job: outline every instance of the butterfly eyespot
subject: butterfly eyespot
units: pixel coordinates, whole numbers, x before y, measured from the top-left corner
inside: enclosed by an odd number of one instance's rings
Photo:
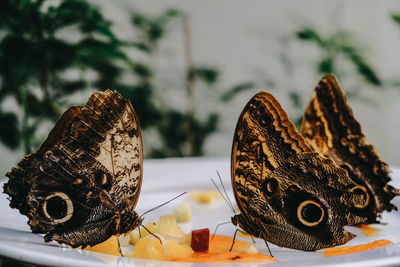
[[[271,179],[266,179],[262,184],[262,191],[264,194],[265,195],[270,197],[271,196],[275,193],[278,187],[278,183],[276,179],[270,178]]]
[[[61,192],[54,192],[44,198],[44,202],[42,207],[44,215],[54,223],[58,224],[63,223],[67,221],[72,217],[74,209],[73,204],[70,198],[65,193]]]
[[[359,195],[363,195],[365,200],[363,204],[355,204],[354,207],[360,209],[362,209],[368,206],[370,201],[370,196],[367,190],[364,186],[356,185],[358,186],[355,186],[349,191]]]
[[[301,203],[300,204],[297,209],[297,217],[300,222],[304,225],[310,227],[314,227],[319,225],[323,220],[325,216],[325,212],[321,204],[314,200],[306,200]]]

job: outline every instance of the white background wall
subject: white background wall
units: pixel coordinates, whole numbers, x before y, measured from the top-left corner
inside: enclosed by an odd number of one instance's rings
[[[328,34],[342,28],[352,31],[356,40],[364,47],[366,56],[383,80],[400,78],[400,26],[393,23],[389,16],[395,12],[400,13],[400,1],[375,1],[359,0],[353,1],[308,0],[296,1],[238,0],[153,0],[149,1],[129,0],[114,1],[104,0],[91,1],[100,6],[107,18],[113,21],[115,30],[121,38],[129,38],[134,36],[129,21],[128,10],[136,10],[156,15],[168,8],[175,7],[189,14],[191,24],[194,60],[196,64],[214,66],[222,70],[221,81],[215,91],[196,91],[198,113],[202,114],[206,111],[215,110],[221,113],[220,129],[207,140],[205,150],[207,156],[230,156],[233,131],[239,114],[247,101],[259,90],[268,89],[275,95],[289,115],[293,115],[295,111],[288,100],[288,89],[295,90],[308,98],[321,77],[316,74],[314,62],[318,59],[319,53],[310,45],[297,42],[285,48],[278,41],[280,37],[288,36],[303,26],[313,26],[321,32]],[[364,103],[358,99],[351,99],[350,104],[369,141],[376,146],[383,159],[394,165],[400,165],[400,118],[400,89],[387,86],[381,89],[370,88],[362,84],[362,96],[375,100],[373,105]],[[152,64],[163,74],[158,81],[160,85],[167,84],[173,75],[181,75],[184,65],[182,54],[182,32],[179,25],[171,25],[171,31],[162,42],[160,51],[152,59]],[[217,100],[217,95],[233,85],[248,80],[257,82],[257,87],[253,90],[241,93],[233,101],[223,105]],[[9,151],[0,145],[1,160],[0,171],[3,175],[23,154]],[[176,105],[185,107],[182,84],[175,84],[177,90],[171,89],[174,85],[168,84],[163,94]],[[279,57],[283,50],[289,55],[293,64],[293,72],[290,77],[283,72]],[[359,86],[359,78],[346,75],[347,70],[343,69],[342,87],[346,89]],[[276,81],[276,88],[272,90],[266,86],[264,80],[270,78]],[[144,136],[145,142],[152,142],[151,138]]]

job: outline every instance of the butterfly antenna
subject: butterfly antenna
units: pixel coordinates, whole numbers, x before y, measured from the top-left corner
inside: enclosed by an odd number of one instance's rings
[[[158,239],[162,245],[162,240],[156,235],[153,233],[143,225],[141,225],[145,230],[149,232],[149,234],[150,234]]]
[[[215,238],[216,232],[219,227],[220,226],[231,223],[231,221],[226,222],[220,223],[216,226],[216,227],[213,233],[211,240],[213,240],[214,236]]]
[[[219,180],[224,192],[226,197],[229,202],[230,206],[232,209],[235,215],[236,215],[236,213],[233,205],[229,197],[222,181],[222,179],[218,171],[217,172],[217,173]]]
[[[184,192],[175,197],[155,207],[145,212],[141,215],[139,216],[142,217],[146,214],[165,205],[169,203],[178,198],[187,193],[188,192]]]
[[[217,185],[215,181],[211,178],[212,179],[210,179],[220,194],[221,196],[225,201],[230,208],[232,208],[229,202],[223,194],[219,187]]]

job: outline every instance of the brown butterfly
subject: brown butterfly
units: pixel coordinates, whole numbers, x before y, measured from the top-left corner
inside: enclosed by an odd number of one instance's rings
[[[249,101],[240,116],[236,128],[233,141],[231,167],[232,183],[236,200],[241,213],[232,217],[232,222],[239,226],[249,234],[280,246],[307,251],[311,251],[343,244],[356,236],[344,229],[344,225],[352,225],[366,222],[366,218],[359,216],[353,212],[353,207],[364,205],[366,201],[365,196],[356,189],[358,185],[351,180],[345,170],[336,165],[334,161],[314,151],[297,131],[285,112],[277,101],[270,93],[260,92]]]
[[[10,206],[17,209],[29,218],[28,222],[33,232],[45,234],[45,241],[54,240],[74,247],[98,244],[113,235],[126,233],[140,225],[142,220],[134,210],[139,196],[142,179],[142,164],[143,158],[142,139],[138,119],[129,100],[123,99],[118,93],[107,90],[108,91],[93,93],[84,107],[73,106],[64,113],[38,151],[27,156],[18,163],[18,167],[7,173],[9,180],[4,186],[4,192],[10,196]]]
[[[332,159],[343,168],[346,169],[351,179],[360,186],[353,189],[365,195],[366,201],[363,205],[355,206],[353,211],[360,216],[368,218],[368,222],[375,222],[377,217],[385,210],[390,211],[397,208],[389,202],[396,196],[400,194],[400,191],[387,184],[391,179],[389,173],[389,167],[380,157],[374,146],[370,144],[362,133],[360,124],[354,117],[351,109],[347,103],[346,98],[339,85],[334,75],[328,74],[323,78],[315,89],[304,115],[301,127],[301,133],[304,137],[307,143],[315,150]]]

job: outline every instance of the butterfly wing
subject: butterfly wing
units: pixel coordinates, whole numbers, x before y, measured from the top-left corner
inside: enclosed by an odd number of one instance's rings
[[[84,107],[73,106],[64,113],[38,151],[27,156],[19,162],[18,167],[7,174],[9,181],[4,186],[4,192],[10,196],[10,207],[19,209],[21,213],[28,216],[28,222],[33,232],[46,233],[45,241],[53,240],[70,245],[74,247],[82,245],[94,245],[105,240],[113,234],[123,233],[132,229],[141,222],[134,210],[139,195],[142,178],[142,165],[143,155],[141,135],[138,119],[129,101],[122,98],[118,93],[108,90],[104,92],[93,93]]]
[[[390,178],[388,165],[381,159],[375,147],[368,142],[361,130],[361,126],[355,118],[351,109],[347,103],[346,98],[337,81],[334,75],[327,74],[320,82],[314,91],[311,99],[305,112],[301,127],[301,133],[305,138],[308,144],[321,153],[331,158],[339,165],[347,170],[351,179],[360,186],[358,190],[364,191],[367,195],[369,200],[367,204],[357,208],[357,213],[362,216],[368,217],[370,222],[374,222],[379,215],[385,210],[391,211],[396,207],[389,202],[400,192],[389,185]]]
[[[343,229],[344,225],[358,224],[366,220],[352,213],[351,207],[364,202],[362,196],[350,191],[356,184],[351,181],[345,170],[341,169],[331,160],[313,151],[311,147],[307,145],[303,137],[299,134],[278,102],[272,95],[266,92],[260,92],[251,99],[244,109],[239,118],[236,128],[233,143],[231,168],[232,174],[232,183],[236,199],[241,213],[236,219],[241,227],[250,234],[264,239],[281,246],[304,250],[315,250],[345,243],[355,236]]]

